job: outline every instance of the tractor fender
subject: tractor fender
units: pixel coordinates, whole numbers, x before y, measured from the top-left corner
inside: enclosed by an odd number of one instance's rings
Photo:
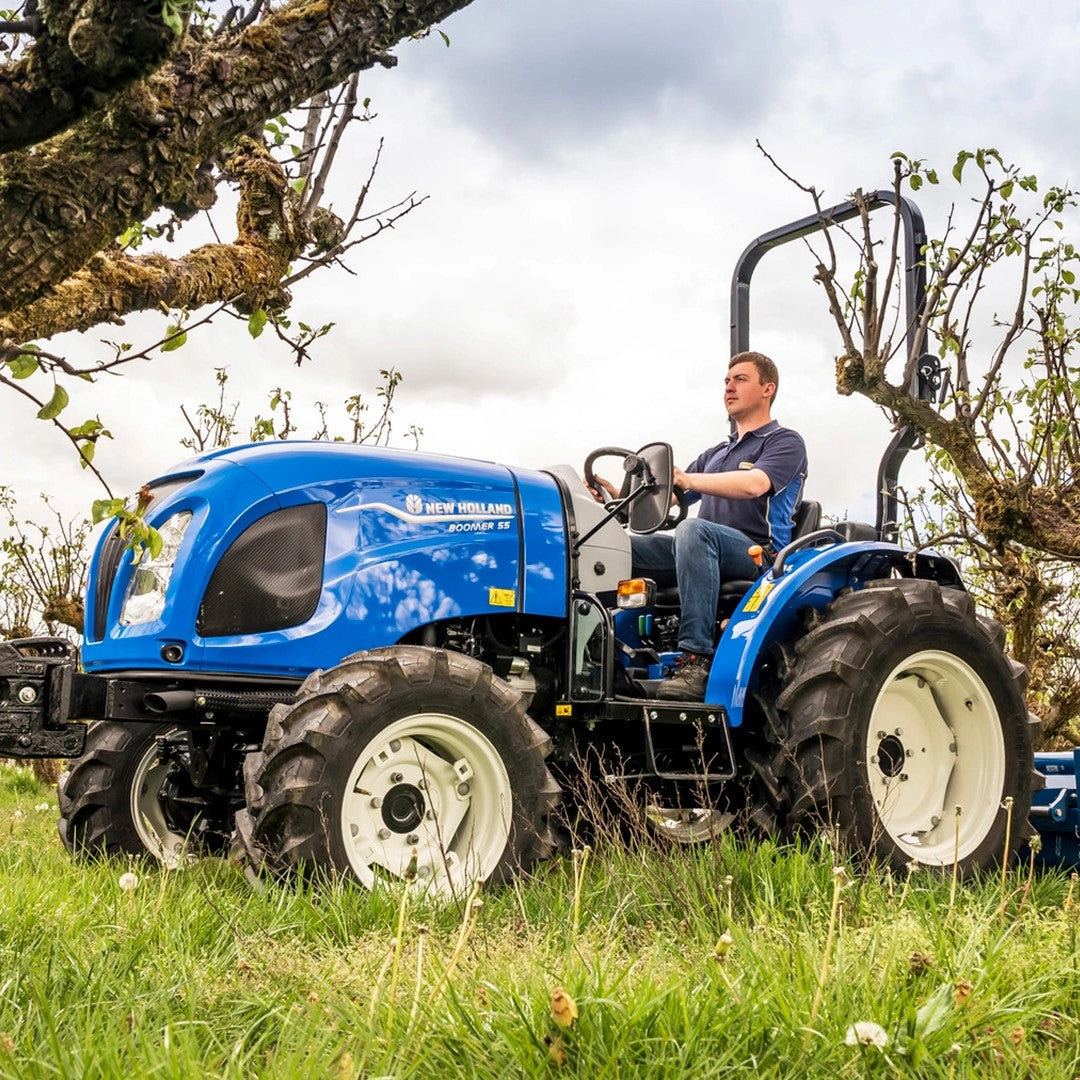
[[[844,589],[860,589],[867,581],[893,576],[928,578],[946,587],[964,588],[956,566],[948,557],[929,550],[918,552],[885,542],[840,542],[827,547],[796,551],[788,557],[778,578],[771,567],[741,600],[722,635],[714,656],[705,701],[726,706],[729,727],[741,726],[747,694],[754,689],[760,665],[774,643],[793,640],[803,631],[803,612],[806,608],[823,609]]]

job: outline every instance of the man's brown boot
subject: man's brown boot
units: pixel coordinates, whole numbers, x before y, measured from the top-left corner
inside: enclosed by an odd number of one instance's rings
[[[673,676],[660,684],[655,695],[656,699],[683,701],[703,701],[713,657],[687,653],[680,658],[676,672]]]

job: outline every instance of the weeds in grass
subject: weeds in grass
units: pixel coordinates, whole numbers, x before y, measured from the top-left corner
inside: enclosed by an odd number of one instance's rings
[[[1080,965],[1077,961],[1076,878],[1019,867],[954,888],[949,874],[913,869],[899,883],[873,871],[845,883],[830,847],[815,839],[786,848],[725,835],[701,845],[675,844],[643,818],[631,828],[617,808],[590,810],[589,855],[544,864],[533,876],[452,909],[388,887],[370,894],[338,882],[267,882],[263,894],[253,891],[237,868],[217,859],[196,863],[179,872],[119,861],[71,862],[38,806],[45,789],[14,790],[0,769],[0,1034],[0,1077],[112,1076],[307,1077],[553,1076],[620,1076],[691,1080],[747,1073],[766,1078],[910,1075],[930,1078],[1019,1077],[1052,1080],[1080,1074]],[[575,1004],[576,1019],[563,1028],[553,1010],[555,989]],[[129,871],[142,879],[131,894],[119,891],[118,878]]]

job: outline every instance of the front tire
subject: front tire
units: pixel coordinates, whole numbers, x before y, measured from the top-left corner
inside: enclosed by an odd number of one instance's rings
[[[777,751],[769,769],[781,821],[790,833],[825,827],[842,847],[899,871],[914,863],[940,867],[956,866],[966,876],[1011,858],[1021,841],[1030,806],[1033,772],[1033,725],[1023,698],[1028,672],[1003,654],[1004,633],[997,623],[978,617],[967,593],[920,579],[886,579],[845,594],[829,605],[806,635],[780,654],[778,677],[782,688],[774,704],[764,701]]]
[[[60,817],[58,828],[61,839],[71,853],[95,855],[125,854],[152,857],[168,863],[181,858],[187,838],[169,829],[157,796],[170,766],[160,758],[157,737],[174,733],[175,729],[160,724],[101,721],[90,724],[83,756],[70,762],[67,771],[61,775],[58,786]]]
[[[433,892],[460,893],[476,880],[501,880],[549,855],[553,847],[549,816],[562,791],[544,763],[552,745],[546,734],[526,715],[522,696],[477,660],[452,652],[411,645],[358,654],[329,671],[314,673],[301,688],[294,704],[273,709],[262,751],[249,755],[244,767],[247,809],[237,816],[238,830],[254,860],[284,871],[306,867],[343,874],[372,889],[378,882],[405,879]]]

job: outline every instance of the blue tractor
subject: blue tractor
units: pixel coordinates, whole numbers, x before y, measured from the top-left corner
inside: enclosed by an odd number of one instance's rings
[[[151,481],[148,518],[163,540],[160,552],[133,558],[116,523],[103,535],[92,561],[81,665],[56,641],[27,640],[0,646],[0,755],[70,757],[60,788],[60,835],[72,852],[149,854],[168,862],[202,851],[243,850],[255,866],[337,872],[368,886],[402,877],[445,892],[526,869],[559,848],[558,810],[577,772],[642,792],[656,828],[678,842],[707,839],[735,813],[780,836],[827,827],[839,844],[897,869],[914,862],[975,872],[1014,853],[1033,797],[1033,722],[1024,704],[1025,669],[1006,658],[1001,628],[978,615],[950,558],[896,544],[896,473],[913,435],[901,430],[880,465],[878,521],[821,528],[817,504],[800,506],[795,537],[755,581],[726,583],[717,616],[719,640],[704,703],[658,701],[652,693],[675,659],[679,600],[631,578],[629,534],[670,527],[681,514],[667,444],[597,451],[623,459],[624,495],[605,507],[594,502],[574,467],[526,470],[485,462],[328,443],[264,443],[205,454]],[[761,237],[740,258],[733,287],[732,348],[748,348],[749,276],[765,251],[822,226],[815,216]],[[900,200],[907,235],[909,316],[923,295],[921,219],[912,204]],[[932,398],[940,382],[937,363],[927,356],[913,378],[912,393]],[[1065,783],[1056,809],[1075,816],[1075,789]],[[828,213],[834,222],[857,212],[845,203]]]

